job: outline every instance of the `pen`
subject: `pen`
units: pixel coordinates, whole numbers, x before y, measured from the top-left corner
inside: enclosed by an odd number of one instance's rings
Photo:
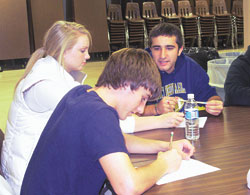
[[[197,101],[195,102],[198,104],[207,104],[207,102]],[[178,100],[178,101],[187,102],[187,100],[179,99]]]
[[[196,101],[196,103],[201,104],[207,104],[207,102]]]
[[[174,132],[171,132],[170,141],[169,146],[169,150],[171,150],[172,149],[172,145]]]

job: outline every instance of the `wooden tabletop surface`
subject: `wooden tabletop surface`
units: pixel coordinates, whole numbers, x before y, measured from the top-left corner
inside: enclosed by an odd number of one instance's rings
[[[223,113],[217,117],[202,113],[200,115],[207,115],[208,118],[204,127],[200,129],[200,139],[192,144],[197,148],[193,158],[221,169],[222,170],[210,173],[181,180],[162,185],[155,185],[143,194],[173,194],[177,195],[182,194],[203,194],[215,195],[219,194],[223,195],[236,194],[250,194],[250,190],[247,187],[247,183],[246,179],[247,173],[250,168],[250,107],[225,107]],[[184,128],[175,128],[171,129],[160,129],[136,133],[134,134],[141,137],[169,141],[171,131],[174,131],[174,140],[182,139],[185,138],[184,132]],[[156,158],[156,155],[131,155],[131,159],[135,166],[141,166],[149,163]]]

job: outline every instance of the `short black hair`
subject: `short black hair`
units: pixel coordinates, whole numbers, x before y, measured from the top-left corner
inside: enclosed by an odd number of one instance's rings
[[[180,48],[184,45],[183,44],[182,34],[179,27],[175,25],[170,23],[164,23],[166,22],[158,24],[157,25],[153,27],[149,34],[149,45],[151,48],[152,44],[152,38],[154,38],[160,36],[168,36],[170,37],[175,36],[176,38],[176,42],[179,48]]]

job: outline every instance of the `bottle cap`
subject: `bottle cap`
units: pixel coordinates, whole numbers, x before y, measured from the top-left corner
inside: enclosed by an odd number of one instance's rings
[[[194,94],[188,94],[188,99],[194,99]]]

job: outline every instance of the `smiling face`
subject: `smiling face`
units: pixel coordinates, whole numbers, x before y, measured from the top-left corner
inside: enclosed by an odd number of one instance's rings
[[[173,72],[177,58],[181,53],[184,47],[178,48],[178,44],[176,42],[176,37],[174,36],[165,36],[159,35],[161,36],[154,37],[152,38],[152,42],[151,49],[153,58],[155,62],[160,70],[169,73]]]
[[[137,113],[141,114],[144,112],[144,108],[147,101],[151,95],[150,91],[145,89],[144,87],[140,87],[136,90],[131,90],[129,85],[120,90],[121,94],[121,96],[120,100],[118,104],[115,108],[117,111],[120,119],[123,120],[132,115],[133,114]]]
[[[65,69],[68,73],[69,72],[76,70],[82,70],[83,66],[86,64],[86,60],[90,59],[89,52],[88,54],[89,44],[90,44],[87,35],[80,35],[76,43],[72,48],[65,51],[64,56],[64,63]]]

